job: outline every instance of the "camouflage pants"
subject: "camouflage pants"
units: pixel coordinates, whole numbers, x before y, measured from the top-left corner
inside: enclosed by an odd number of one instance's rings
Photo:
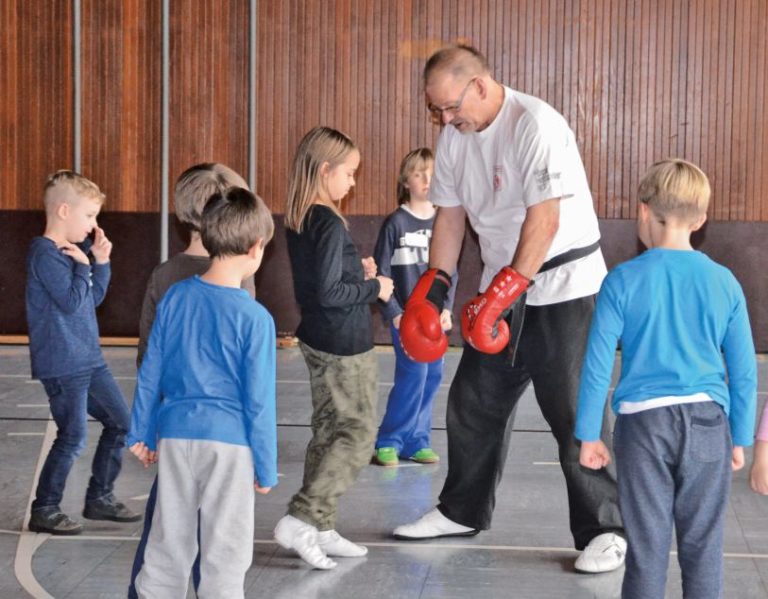
[[[313,410],[311,425],[313,436],[307,447],[302,488],[291,500],[288,511],[290,515],[315,526],[321,531],[335,528],[338,498],[351,486],[364,466],[370,462],[376,433],[377,371],[377,360],[373,350],[353,356],[340,356],[319,351],[299,343],[309,370]]]

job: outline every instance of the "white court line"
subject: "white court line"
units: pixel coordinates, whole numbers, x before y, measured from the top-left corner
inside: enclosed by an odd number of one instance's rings
[[[46,534],[39,534],[28,531],[28,526],[32,502],[42,466],[54,440],[57,428],[53,421],[49,421],[47,425],[38,459],[25,513],[23,526],[19,536],[14,564],[14,573],[22,588],[36,599],[55,599],[46,592],[36,579],[32,570],[32,560],[36,550],[51,536]]]
[[[8,431],[7,436],[45,436],[46,433],[42,432],[9,432]],[[53,421],[51,420],[50,419],[49,423]]]
[[[559,466],[561,462],[557,461],[536,461],[531,463],[534,465],[543,466],[555,466],[555,465]]]
[[[46,404],[16,404],[16,407],[21,408],[48,408],[50,404],[44,403]]]
[[[529,553],[554,553],[577,554],[581,552],[572,548],[564,547],[532,546],[492,545],[478,545],[454,543],[445,543],[411,542],[370,542],[358,539],[355,542],[371,547],[394,548],[425,549],[431,551],[438,549],[488,550]],[[45,538],[42,540],[71,542],[82,541],[111,541],[138,542],[141,538],[137,536],[98,535],[62,536],[36,535]],[[768,554],[724,552],[722,557],[730,559],[768,559]],[[254,545],[278,545],[273,539],[254,539]],[[17,535],[24,534],[17,531],[0,530],[0,534],[8,534]],[[670,551],[670,556],[676,556],[678,551]]]

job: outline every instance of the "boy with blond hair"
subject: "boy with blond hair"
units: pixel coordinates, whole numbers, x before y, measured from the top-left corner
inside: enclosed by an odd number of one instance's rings
[[[689,236],[704,224],[711,190],[706,175],[695,165],[676,158],[654,163],[639,183],[638,233],[648,251],[612,270],[603,282],[590,330],[588,348],[582,370],[575,435],[581,441],[580,464],[593,470],[604,468],[612,458],[599,437],[617,344],[621,342],[621,374],[611,402],[617,416],[613,441],[618,477],[619,502],[629,542],[622,598],[663,599],[673,524],[676,531],[684,597],[702,599],[723,597],[723,521],[730,489],[731,471],[744,467],[744,447],[752,444],[756,399],[756,360],[743,290],[730,271],[692,248]]]
[[[253,275],[260,265],[266,245],[273,235],[273,220],[264,203],[245,188],[231,188],[210,198],[202,215],[201,239],[213,262],[205,273],[174,284],[160,301],[137,381],[128,442],[131,451],[146,465],[158,459],[157,502],[142,568],[136,580],[136,591],[141,598],[185,596],[194,558],[200,549],[199,597],[243,598],[245,574],[251,563],[253,552],[254,492],[267,493],[276,483],[275,351],[276,345],[274,323],[267,310],[240,288],[242,280]]]
[[[122,456],[129,419],[128,407],[105,361],[101,350],[95,309],[104,299],[111,275],[110,260],[112,245],[96,221],[105,197],[96,184],[79,174],[62,169],[49,177],[44,192],[46,227],[43,236],[33,238],[27,260],[26,312],[28,321],[32,376],[41,381],[48,396],[52,415],[59,430],[41,471],[28,525],[30,531],[59,535],[76,535],[82,531],[82,525],[63,513],[60,506],[67,477],[75,460],[85,447],[87,439],[87,415],[95,417],[104,427],[94,456],[83,516],[88,519],[133,522],[142,518],[117,500],[112,495],[114,483],[121,469]],[[95,231],[92,245],[88,236]]]

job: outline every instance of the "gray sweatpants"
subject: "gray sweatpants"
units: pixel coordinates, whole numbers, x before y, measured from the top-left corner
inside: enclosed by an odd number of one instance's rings
[[[309,370],[313,408],[312,421],[312,438],[307,447],[302,488],[292,497],[288,510],[289,514],[324,531],[335,528],[338,500],[354,482],[360,472],[371,460],[377,426],[376,413],[378,364],[374,350],[351,356],[340,356],[319,351],[299,343]]]
[[[159,444],[157,503],[146,548],[144,564],[136,580],[136,589],[141,599],[182,599],[186,597],[189,575],[198,550],[198,509],[199,515],[201,558],[201,578],[198,594],[199,599],[216,598],[238,599],[244,597],[244,579],[253,557],[254,500],[254,469],[250,447],[212,441],[177,439],[162,439]]]

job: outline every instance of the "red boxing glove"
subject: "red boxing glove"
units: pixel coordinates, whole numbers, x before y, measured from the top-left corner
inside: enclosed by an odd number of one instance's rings
[[[474,348],[485,353],[493,354],[501,352],[509,341],[509,327],[503,319],[507,311],[526,290],[530,284],[529,280],[510,267],[504,267],[496,275],[484,293],[480,294],[465,305],[462,311],[462,334],[466,341]]]
[[[448,339],[440,324],[440,316],[450,284],[450,276],[443,271],[436,269],[429,269],[422,275],[410,296],[407,302],[400,324],[400,341],[404,351],[412,360],[425,363],[432,362],[442,357],[447,349]]]

